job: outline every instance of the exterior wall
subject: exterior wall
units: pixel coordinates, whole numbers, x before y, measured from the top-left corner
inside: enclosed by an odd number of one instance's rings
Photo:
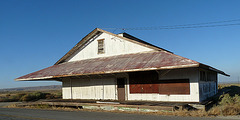
[[[127,78],[127,82],[125,86],[125,100],[130,100],[151,101],[155,101],[176,102],[200,102],[199,93],[199,83],[198,85],[199,72],[197,68],[190,68],[186,69],[178,69],[167,71],[167,70],[159,72],[159,80],[176,79],[189,79],[190,83],[190,94],[172,94],[168,95],[156,93],[138,93],[130,94],[129,83],[129,78],[128,74],[124,73],[125,74],[117,74],[114,76],[110,77],[96,78],[74,79],[64,79],[63,82],[63,99],[88,99],[101,100],[99,99],[106,100],[118,100],[117,89],[117,85],[116,78],[120,78],[123,77]],[[72,83],[72,88],[71,86]]]
[[[218,90],[217,81],[217,73],[213,74],[211,76],[212,80],[211,78],[212,81],[207,81],[209,80],[205,81],[200,81],[199,84],[200,100],[201,102],[205,100],[210,97],[211,97],[217,93],[218,92],[217,88]]]
[[[151,51],[154,50],[131,42],[113,36],[106,33],[102,33],[101,35],[96,38],[83,49],[81,50],[76,51],[76,53],[74,54],[65,61],[71,62],[69,61],[74,61],[86,59],[95,58],[112,56],[117,55],[134,53]],[[103,54],[98,54],[98,41],[96,41],[100,39],[104,39],[104,45],[105,53]]]
[[[135,100],[152,101],[160,101],[177,102],[199,102],[199,95],[198,74],[198,69],[190,68],[188,69],[180,69],[170,70],[170,71],[163,74],[160,73],[159,76],[159,80],[176,79],[189,79],[190,81],[190,94],[188,95],[173,95],[175,94],[166,95],[155,93],[147,94],[149,93],[137,94],[130,94],[129,90],[128,91],[128,100]],[[129,84],[127,88],[130,89],[129,88]]]
[[[200,93],[200,101],[203,101],[212,96],[216,94],[217,92],[217,88],[216,90],[217,86],[217,85],[215,81],[211,81],[207,82],[200,82],[199,85],[200,91],[199,89]]]
[[[71,92],[72,94],[71,89],[71,81],[67,79],[63,79],[62,82],[62,98],[65,99],[71,99],[71,95],[72,97]]]
[[[98,100],[102,99],[107,100],[117,100],[116,79],[115,81],[115,78],[105,77],[107,78],[94,78],[76,79],[64,79],[62,83],[63,83],[63,99],[93,99]]]

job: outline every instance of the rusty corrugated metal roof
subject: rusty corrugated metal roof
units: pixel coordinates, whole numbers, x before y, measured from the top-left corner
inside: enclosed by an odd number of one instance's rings
[[[78,61],[71,62],[67,62],[49,67],[26,75],[18,78],[14,80],[40,80],[56,78],[70,76],[87,75],[96,74],[117,73],[123,72],[142,71],[150,70],[169,69],[181,68],[194,67],[199,67],[199,63],[195,61],[167,52],[163,51],[154,51],[150,52],[142,53],[130,54],[122,55],[107,57],[90,59]]]

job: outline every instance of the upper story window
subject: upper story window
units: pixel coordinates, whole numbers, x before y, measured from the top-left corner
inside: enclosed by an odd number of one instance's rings
[[[204,71],[200,71],[200,81],[207,81],[206,74],[206,72]]]
[[[217,74],[213,72],[207,71],[202,71],[201,69],[200,74],[200,81],[216,81],[217,79]]]
[[[105,50],[104,49],[104,39],[100,39],[99,41],[98,39],[98,54],[104,54]]]

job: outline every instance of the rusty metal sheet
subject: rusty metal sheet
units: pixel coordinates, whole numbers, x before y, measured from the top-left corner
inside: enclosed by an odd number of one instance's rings
[[[156,51],[154,52],[141,53],[131,54],[122,55],[107,57],[90,59],[72,62],[67,62],[56,65],[51,66],[47,68],[34,72],[18,78],[14,80],[38,80],[51,79],[61,77],[74,76],[87,75],[96,74],[117,73],[122,72],[143,71],[151,70],[166,69],[184,68],[189,67],[198,67],[200,63],[171,53],[160,51]]]
[[[158,84],[158,75],[156,71],[145,71],[143,72],[135,72],[129,73],[129,77],[130,91],[131,94],[138,93],[157,93],[159,92],[157,82]]]
[[[190,94],[190,86],[189,79],[185,79],[163,80],[158,80],[158,75],[156,71],[145,71],[143,72],[135,72],[129,73],[129,77],[130,93],[133,94],[141,94],[150,93],[167,94]]]
[[[159,94],[165,94],[169,95],[174,94],[190,94],[190,84],[189,79],[175,79],[171,80],[160,80],[159,83],[160,81],[159,86]]]

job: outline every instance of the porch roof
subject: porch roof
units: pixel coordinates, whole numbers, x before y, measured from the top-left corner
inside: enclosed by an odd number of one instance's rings
[[[171,53],[163,51],[153,51],[151,52],[142,53],[128,54],[115,56],[99,58],[89,59],[71,62],[65,62],[60,64],[54,65],[44,69],[25,75],[15,79],[15,80],[19,81],[28,80],[43,80],[56,79],[64,77],[76,76],[87,75],[101,74],[114,73],[128,72],[141,71],[153,70],[170,69],[182,68],[195,67],[203,67],[203,68],[212,70],[224,75],[228,75],[221,71],[206,65],[200,63],[193,60],[188,59]]]

